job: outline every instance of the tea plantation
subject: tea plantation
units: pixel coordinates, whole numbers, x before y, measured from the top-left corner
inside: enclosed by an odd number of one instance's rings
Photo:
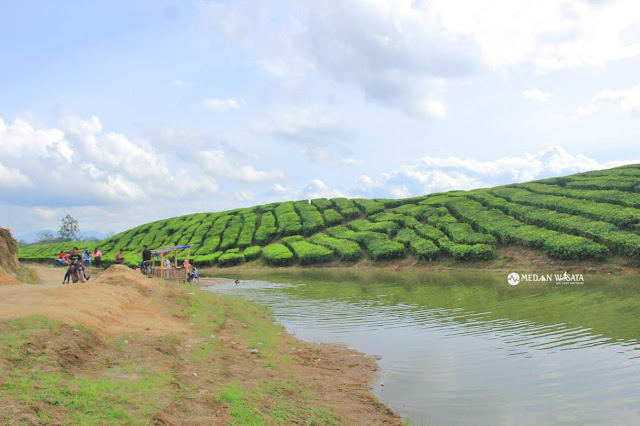
[[[486,261],[494,257],[496,247],[512,245],[536,249],[558,259],[600,259],[615,255],[632,258],[640,258],[640,164],[531,182],[469,191],[455,191],[405,199],[320,199],[282,202],[216,213],[198,213],[145,224],[90,245],[99,246],[104,254],[102,262],[112,262],[117,251],[123,248],[128,265],[138,264],[142,244],[154,249],[190,244],[192,262],[198,266],[215,265],[222,267],[255,261],[274,266],[305,265],[334,261],[353,262],[366,257],[376,261],[412,257],[425,262],[439,258]],[[88,245],[82,242],[69,242],[20,248],[20,260],[42,260],[56,258],[60,251]]]

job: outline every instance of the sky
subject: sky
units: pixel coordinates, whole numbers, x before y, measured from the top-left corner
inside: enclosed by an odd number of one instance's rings
[[[81,231],[116,233],[147,222],[190,213],[219,211],[279,201],[326,197],[402,198],[442,191],[493,186],[640,162],[640,3],[635,0],[396,0],[106,1],[72,1],[0,0],[0,224],[18,238],[44,230],[57,230],[65,214],[78,219]]]

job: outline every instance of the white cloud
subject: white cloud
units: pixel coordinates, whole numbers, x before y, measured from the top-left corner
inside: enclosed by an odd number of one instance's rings
[[[34,209],[33,207],[33,212],[38,216],[44,219],[50,219],[57,215],[58,213],[57,209],[53,209],[46,207],[35,207]]]
[[[313,179],[310,185],[307,186],[304,191],[305,198],[309,199],[322,198],[331,198],[346,197],[341,191],[334,189],[330,187],[325,183],[319,179]]]
[[[230,98],[224,99],[208,98],[203,101],[202,105],[208,109],[215,112],[226,112],[240,107],[241,103],[240,101]]]
[[[561,147],[551,146],[544,150],[531,154],[525,154],[519,157],[507,157],[489,161],[481,161],[455,157],[441,158],[426,156],[418,159],[412,163],[401,166],[398,170],[382,174],[377,180],[363,174],[356,180],[353,191],[361,196],[376,197],[390,197],[394,198],[424,195],[429,193],[453,190],[464,190],[532,180],[548,177],[609,168],[640,162],[639,160],[601,162],[581,154],[572,155]]]
[[[284,174],[281,170],[262,171],[256,170],[253,166],[236,164],[230,161],[223,150],[220,147],[219,149],[203,151],[199,153],[197,160],[203,169],[216,176],[222,177],[241,182],[250,183],[261,183],[284,179]]]
[[[2,182],[0,186],[4,186],[10,188],[28,188],[33,186],[28,177],[23,174],[20,170],[14,168],[10,169],[0,162],[0,182]]]
[[[142,203],[154,196],[161,196],[168,199],[180,199],[184,196],[179,188],[184,185],[198,192],[199,196],[215,194],[218,189],[215,180],[192,168],[188,174],[171,165],[176,161],[158,152],[145,140],[134,140],[124,135],[113,132],[105,133],[99,119],[94,116],[86,120],[73,116],[68,116],[62,119],[60,128],[39,128],[24,120],[17,119],[11,124],[0,126],[0,149],[3,153],[3,162],[0,166],[0,186],[15,205],[45,205],[49,207],[133,203]],[[166,186],[174,189],[167,191]]]
[[[343,127],[335,110],[319,104],[308,104],[282,108],[277,108],[270,112],[268,116],[254,125],[254,130],[259,133],[271,135],[282,141],[293,144],[305,155],[313,161],[320,163],[338,163],[345,155],[350,153],[345,143],[350,137],[349,132]]]
[[[627,90],[614,90],[608,89],[602,91],[592,98],[586,106],[580,107],[576,110],[579,116],[588,116],[608,108],[624,113],[631,114],[640,110],[640,84]]]
[[[534,87],[533,89],[524,90],[522,93],[525,99],[533,100],[539,103],[547,103],[552,96],[552,93],[543,91]]]

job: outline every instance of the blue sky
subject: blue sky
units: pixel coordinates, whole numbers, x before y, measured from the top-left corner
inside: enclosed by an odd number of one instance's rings
[[[453,0],[195,1],[60,2],[3,0],[0,4],[0,226],[11,228],[15,237],[46,229],[57,229],[66,213],[78,219],[82,230],[115,233],[152,220],[203,211],[216,211],[283,200],[322,197],[405,197],[452,189],[466,189],[572,173],[640,161],[640,6],[636,1],[520,0],[471,1]]]

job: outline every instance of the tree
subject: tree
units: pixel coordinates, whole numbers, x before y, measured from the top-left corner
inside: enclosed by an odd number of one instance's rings
[[[61,226],[58,232],[58,234],[63,240],[68,241],[76,240],[79,229],[78,221],[72,217],[68,213],[62,220]]]
[[[54,242],[55,238],[55,236],[52,231],[44,231],[39,234],[39,238],[38,243],[49,243]]]

